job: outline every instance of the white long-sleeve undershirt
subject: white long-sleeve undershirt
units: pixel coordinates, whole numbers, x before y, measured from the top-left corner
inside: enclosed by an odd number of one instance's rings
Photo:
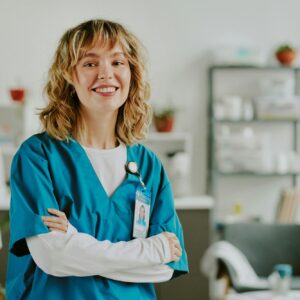
[[[93,237],[87,234],[77,232],[76,228],[69,224],[68,233],[63,233],[56,231],[38,235],[26,239],[29,250],[36,264],[45,272],[54,276],[90,276],[97,275],[116,280],[128,282],[160,282],[169,280],[173,274],[173,269],[166,265],[170,260],[170,251],[168,242],[165,236],[161,234],[145,239],[137,239],[127,242],[123,242],[113,243],[109,241],[99,241]],[[126,146],[121,143],[117,148],[101,150],[91,148],[83,147],[100,181],[109,197],[125,178],[126,174],[124,166],[127,160],[127,153]]]
[[[53,231],[49,233],[37,235],[26,239],[29,250],[36,264],[46,273],[51,275],[60,277],[67,276],[88,276],[99,275],[111,279],[128,282],[160,282],[169,280],[173,274],[173,269],[166,265],[170,260],[170,251],[168,242],[165,236],[161,234],[145,239],[136,239],[126,242],[121,242],[113,243],[109,241],[99,241],[88,234],[80,233],[69,223],[69,228],[67,233]]]

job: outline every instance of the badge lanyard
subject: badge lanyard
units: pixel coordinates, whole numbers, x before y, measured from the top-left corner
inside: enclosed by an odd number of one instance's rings
[[[138,165],[132,161],[127,163],[125,167],[127,172],[132,174],[138,176],[142,189],[138,188],[136,192],[135,203],[135,207],[133,227],[133,237],[138,238],[146,238],[148,233],[150,214],[150,208],[151,196],[149,192],[147,191],[145,183],[144,183],[140,174],[138,170]]]
[[[146,187],[138,170],[138,166],[137,166],[136,162],[131,161],[126,164],[125,168],[127,172],[132,174],[138,176],[140,182],[144,190],[146,189]]]

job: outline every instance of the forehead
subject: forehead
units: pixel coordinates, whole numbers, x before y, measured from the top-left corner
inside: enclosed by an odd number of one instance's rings
[[[97,55],[104,54],[121,54],[125,55],[123,47],[121,46],[119,42],[114,43],[116,44],[106,43],[105,44],[100,40],[98,40],[95,44],[86,50],[83,56],[84,57],[89,56],[92,54],[99,54]]]
[[[94,37],[90,40],[83,41],[83,43],[78,45],[79,49],[79,54],[78,56],[79,60],[84,57],[89,53],[94,52],[106,52],[104,53],[111,52],[119,52],[123,53],[128,59],[130,57],[129,52],[130,54],[129,47],[129,46],[126,39],[121,35],[117,36],[108,36],[104,34],[99,33],[99,34],[94,35]]]

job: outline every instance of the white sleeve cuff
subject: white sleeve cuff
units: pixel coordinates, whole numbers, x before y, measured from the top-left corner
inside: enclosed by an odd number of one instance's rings
[[[76,228],[69,222],[68,223],[68,228],[66,233],[69,234],[74,234],[78,232]]]

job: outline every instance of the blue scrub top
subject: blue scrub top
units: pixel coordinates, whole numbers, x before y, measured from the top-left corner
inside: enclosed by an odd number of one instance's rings
[[[11,170],[10,249],[7,277],[7,300],[19,299],[69,300],[95,299],[99,300],[116,299],[156,299],[153,283],[130,283],[111,280],[100,276],[74,277],[57,277],[46,274],[36,265],[29,252],[25,238],[49,232],[41,219],[41,215],[49,215],[46,208],[54,208],[64,211],[71,224],[75,226],[79,232],[89,234],[99,240],[108,240],[115,242],[132,240],[135,199],[135,193],[140,183],[136,175],[129,174],[112,196],[108,197],[91,164],[84,150],[77,141],[72,139],[68,142],[54,139],[44,132],[31,137],[23,143],[13,159]],[[157,156],[143,145],[139,144],[127,147],[127,160],[136,162],[144,182],[151,193],[150,225],[148,235],[152,236],[167,231],[175,233],[184,249],[183,231],[175,210],[170,184],[162,165]],[[184,250],[180,261],[168,263],[174,270],[174,277],[188,272],[187,256]]]

